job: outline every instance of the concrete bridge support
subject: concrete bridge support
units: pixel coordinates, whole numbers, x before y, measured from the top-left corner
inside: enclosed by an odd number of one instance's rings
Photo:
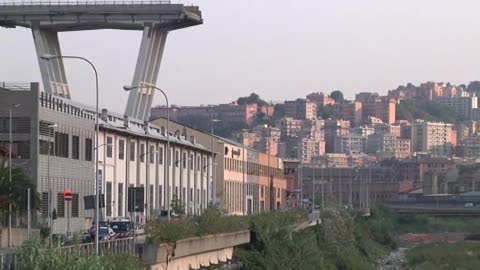
[[[137,60],[134,77],[131,85],[141,87],[130,92],[125,114],[136,119],[148,120],[150,115],[150,110],[155,91],[154,87],[156,84],[168,32],[162,29],[149,24],[150,25],[145,25],[139,53]]]
[[[33,37],[39,63],[40,71],[45,92],[64,98],[70,99],[70,92],[67,83],[63,61],[61,58],[52,59],[50,62],[40,58],[43,54],[62,55],[61,52],[58,36],[58,32],[54,30],[42,29],[37,25],[32,25],[32,29]]]

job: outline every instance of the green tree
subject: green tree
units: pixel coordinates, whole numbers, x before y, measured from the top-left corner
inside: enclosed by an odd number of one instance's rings
[[[259,95],[255,93],[251,93],[250,95],[245,97],[241,97],[237,99],[237,103],[240,105],[249,104],[256,104],[260,106],[269,104],[265,101],[266,100],[261,99]]]
[[[185,206],[182,201],[181,201],[177,195],[178,194],[174,194],[172,200],[171,205],[170,203],[171,208],[175,214],[180,215],[184,215],[185,213]]]
[[[27,210],[22,207],[22,199],[26,194],[27,189],[29,188],[33,191],[36,191],[35,186],[29,177],[25,174],[21,168],[17,168],[13,167],[11,171],[12,177],[11,182],[9,177],[10,169],[7,158],[0,158],[0,212],[5,219],[8,214],[9,208],[9,204],[13,205],[12,206],[12,212],[17,213]],[[37,200],[36,195],[34,200]]]
[[[336,91],[331,92],[330,97],[335,100],[336,103],[340,103],[340,102],[344,101],[344,97],[343,93],[339,90],[334,90]]]

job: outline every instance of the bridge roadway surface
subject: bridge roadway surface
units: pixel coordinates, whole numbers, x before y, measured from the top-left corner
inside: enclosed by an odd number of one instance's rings
[[[436,216],[480,216],[480,207],[464,207],[463,205],[453,204],[455,205],[435,204],[416,204],[388,203],[383,204],[391,209],[394,213],[399,214],[422,214]]]

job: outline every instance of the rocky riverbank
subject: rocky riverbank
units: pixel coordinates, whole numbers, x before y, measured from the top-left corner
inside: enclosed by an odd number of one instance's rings
[[[382,257],[377,260],[376,267],[377,270],[400,270],[407,269],[403,266],[406,262],[406,254],[409,248],[401,247],[396,250],[391,252],[389,255]]]

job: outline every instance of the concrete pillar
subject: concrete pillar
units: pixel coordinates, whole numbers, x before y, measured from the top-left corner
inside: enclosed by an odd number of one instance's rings
[[[51,30],[40,29],[40,27],[33,25],[32,28],[33,37],[39,63],[40,70],[45,92],[64,98],[70,99],[70,93],[66,78],[63,60],[60,58],[53,59],[49,61],[40,58],[43,54],[62,55],[58,38],[58,32]]]
[[[135,89],[130,91],[129,97],[125,114],[138,119],[144,120],[148,120],[151,106],[155,89],[153,88],[156,84],[164,49],[168,32],[159,28],[157,28],[150,24],[144,26],[142,39],[134,76],[132,83],[132,86],[141,88]]]

